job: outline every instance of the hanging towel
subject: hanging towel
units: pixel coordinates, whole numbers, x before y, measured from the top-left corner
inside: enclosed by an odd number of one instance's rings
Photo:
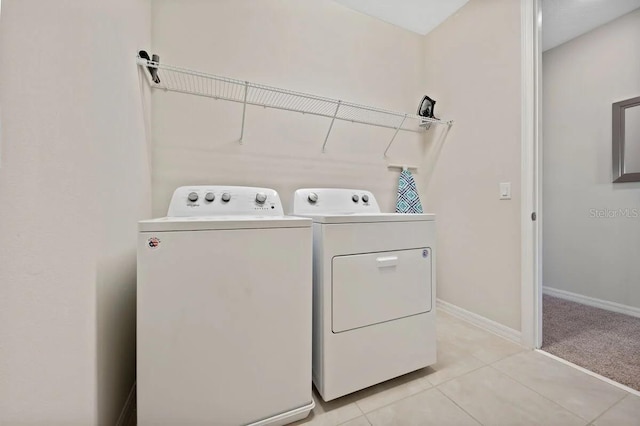
[[[410,171],[406,169],[403,169],[400,174],[399,179],[396,209],[396,213],[423,213],[423,209],[419,197],[414,179]]]

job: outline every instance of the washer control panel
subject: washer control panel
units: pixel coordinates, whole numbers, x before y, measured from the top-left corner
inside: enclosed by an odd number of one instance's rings
[[[380,209],[373,194],[369,191],[356,189],[324,188],[306,188],[297,190],[294,195],[294,199],[293,214],[305,215],[306,214],[351,214],[374,213],[380,213]]]
[[[193,217],[239,215],[262,216],[283,216],[284,212],[279,195],[275,190],[267,188],[231,186],[183,186],[175,190],[168,209],[167,217]]]

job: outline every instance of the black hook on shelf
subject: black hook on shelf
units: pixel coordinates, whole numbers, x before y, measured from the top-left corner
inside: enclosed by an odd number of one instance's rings
[[[146,60],[150,60],[156,63],[159,63],[159,57],[157,54],[153,54],[151,59],[146,51],[142,50],[140,51],[139,52],[139,57]],[[156,67],[152,67],[148,66],[147,68],[151,76],[154,83],[158,84],[160,83],[160,79],[158,75],[158,70]]]

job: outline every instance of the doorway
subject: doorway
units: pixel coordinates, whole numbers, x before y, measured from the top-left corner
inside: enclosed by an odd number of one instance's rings
[[[523,177],[528,173],[531,186],[526,193],[532,195],[528,210],[523,209],[523,337],[528,329],[529,344],[615,381],[640,390],[640,285],[640,265],[636,260],[640,254],[640,219],[636,213],[640,210],[640,183],[614,184],[612,176],[611,103],[640,94],[635,63],[640,61],[627,51],[640,52],[640,6],[625,1],[629,11],[609,1],[601,21],[570,37],[550,43],[546,34],[559,33],[552,27],[559,22],[553,14],[559,2],[533,0],[522,4],[530,10],[531,42],[525,50],[532,63],[531,83],[522,99],[534,102],[528,117],[523,115],[523,128],[531,121],[531,145],[527,145],[523,129]],[[537,223],[532,225],[525,222],[527,211],[539,213]],[[574,7],[594,7],[599,2],[582,3]],[[588,16],[588,11],[569,15]],[[635,72],[634,77],[627,78],[627,72]],[[528,289],[526,277],[533,282]]]

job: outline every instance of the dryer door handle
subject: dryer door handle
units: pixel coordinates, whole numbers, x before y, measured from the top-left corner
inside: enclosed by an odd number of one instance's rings
[[[376,258],[376,261],[378,268],[389,267],[397,266],[398,262],[398,257],[396,256],[388,256],[384,257],[380,257]]]

